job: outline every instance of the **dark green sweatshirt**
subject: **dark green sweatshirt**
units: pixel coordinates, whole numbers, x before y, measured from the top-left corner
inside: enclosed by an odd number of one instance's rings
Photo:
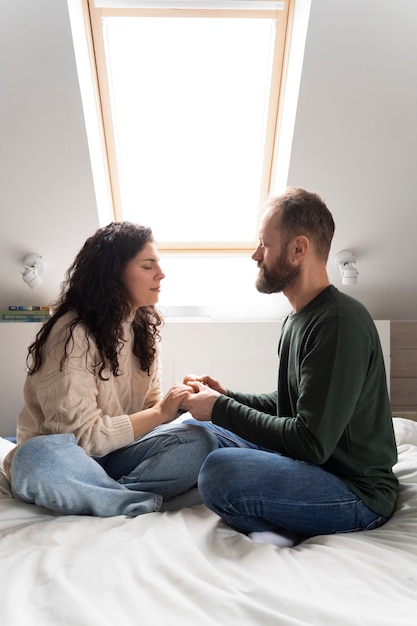
[[[256,395],[231,392],[218,398],[213,408],[212,421],[261,446],[296,459],[313,463],[336,475],[375,513],[392,516],[398,492],[398,481],[392,471],[397,457],[383,355],[376,327],[368,312],[360,302],[340,292],[333,286],[329,286],[302,310],[284,320],[278,348],[279,359],[278,392]]]

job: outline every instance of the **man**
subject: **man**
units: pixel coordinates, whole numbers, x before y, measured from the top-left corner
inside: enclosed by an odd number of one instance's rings
[[[334,220],[320,196],[301,189],[289,189],[285,194],[269,202],[260,227],[259,244],[252,256],[260,268],[256,286],[263,293],[283,292],[291,304],[292,312],[284,321],[278,349],[279,355],[278,390],[269,394],[256,395],[232,392],[209,376],[188,377],[183,381],[192,386],[194,392],[185,400],[185,407],[198,420],[217,433],[221,447],[209,454],[200,471],[199,487],[204,503],[229,524],[257,541],[288,545],[306,536],[372,529],[384,524],[393,513],[398,491],[398,482],[392,470],[397,458],[383,356],[376,328],[368,312],[357,300],[340,292],[329,283],[326,264],[334,231]]]

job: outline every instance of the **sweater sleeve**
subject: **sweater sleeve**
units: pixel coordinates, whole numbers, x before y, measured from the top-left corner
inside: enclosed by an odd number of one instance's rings
[[[276,391],[266,394],[245,394],[240,392],[236,392],[228,390],[227,396],[237,401],[238,403],[270,415],[276,415],[277,411],[277,393]]]
[[[159,350],[157,352],[157,356],[151,370],[151,382],[150,387],[148,391],[144,400],[144,404],[143,408],[146,409],[154,406],[158,402],[162,399],[163,395],[162,390],[162,370],[160,357]]]
[[[212,413],[212,422],[237,434],[245,439],[265,448],[273,449],[278,451],[278,446],[276,442],[274,446],[271,442],[277,438],[278,428],[278,421],[284,418],[278,418],[276,414],[276,391],[269,396],[272,400],[275,396],[275,403],[261,405],[259,396],[249,396],[241,394],[232,394],[228,396],[220,395],[215,402]],[[269,413],[273,405],[275,409],[273,414]]]

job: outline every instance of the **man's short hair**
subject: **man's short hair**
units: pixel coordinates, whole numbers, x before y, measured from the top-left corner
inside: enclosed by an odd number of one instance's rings
[[[299,235],[307,236],[312,243],[316,252],[317,257],[325,261],[327,260],[335,228],[333,217],[323,200],[318,194],[299,188],[288,188],[285,193],[268,201],[267,205],[269,209],[280,209],[280,216],[279,227],[283,234],[286,242]]]

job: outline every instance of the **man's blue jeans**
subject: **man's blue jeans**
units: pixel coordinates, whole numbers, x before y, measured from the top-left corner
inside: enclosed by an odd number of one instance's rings
[[[350,532],[377,528],[386,522],[387,518],[372,511],[349,489],[341,479],[317,466],[303,461],[295,460],[278,453],[261,448],[224,429],[209,422],[200,422],[200,426],[217,434],[220,447],[208,456],[201,469],[198,483],[200,494],[207,507],[216,513],[230,525],[245,533],[269,530],[281,531],[286,530],[305,536]]]
[[[192,425],[161,425],[144,437],[99,459],[92,458],[78,445],[73,434],[65,434],[38,436],[30,439],[19,446],[14,455],[11,466],[11,484],[14,497],[46,508],[62,514],[81,514],[105,517],[123,514],[131,516],[160,510],[162,503],[186,492],[196,486],[199,471],[207,455],[219,446],[215,434]]]

